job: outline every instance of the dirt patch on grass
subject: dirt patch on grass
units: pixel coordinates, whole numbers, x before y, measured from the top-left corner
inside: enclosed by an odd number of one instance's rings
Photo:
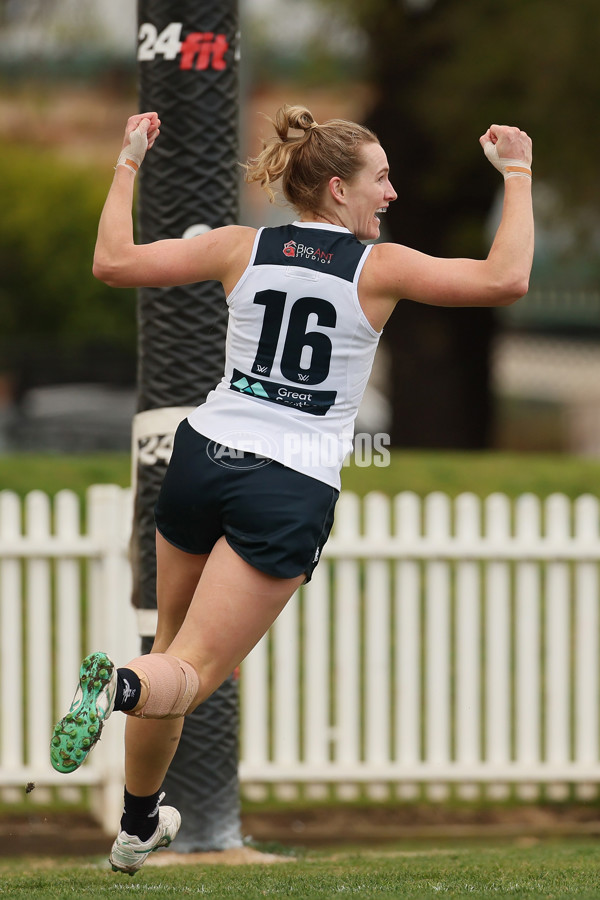
[[[0,856],[6,857],[30,855],[63,856],[77,856],[108,852],[113,840],[104,834],[98,824],[90,815],[81,812],[41,813],[27,815],[4,813],[0,816]]]
[[[242,817],[242,833],[259,848],[268,851],[267,856],[260,857],[253,846],[209,854],[178,854],[174,851],[161,854],[161,865],[187,861],[219,862],[231,864],[266,863],[274,847],[321,847],[352,843],[364,845],[406,840],[435,840],[496,837],[523,838],[568,835],[600,836],[600,817],[594,805],[559,805],[469,809],[452,809],[430,806],[368,807],[321,807],[244,813]],[[109,852],[114,836],[107,836],[92,817],[81,812],[0,815],[0,856],[8,857],[32,855],[45,856],[70,856],[103,855]],[[276,848],[272,855],[279,858]]]
[[[310,847],[332,845],[343,843],[377,844],[388,841],[426,839],[471,838],[490,836],[538,836],[566,834],[600,834],[600,816],[594,806],[562,805],[473,808],[455,809],[436,805],[356,808],[335,807],[310,809],[299,811],[277,811],[268,813],[246,814],[244,818],[245,833],[258,842],[277,841],[285,845],[298,845]]]
[[[220,851],[180,854],[174,851],[159,851],[148,858],[146,866],[157,867],[176,865],[227,865],[231,866],[246,865],[270,865],[297,861],[293,856],[265,852],[249,846]]]

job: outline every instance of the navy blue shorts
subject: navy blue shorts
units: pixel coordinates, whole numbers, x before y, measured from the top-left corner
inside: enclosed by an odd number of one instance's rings
[[[180,424],[175,435],[172,458],[166,473],[155,508],[155,520],[158,531],[171,544],[187,553],[208,554],[222,534],[234,550],[246,561],[259,570],[275,577],[290,578],[305,574],[308,582],[331,530],[335,506],[339,493],[335,488],[274,461],[247,452],[236,453],[198,433],[185,418]]]

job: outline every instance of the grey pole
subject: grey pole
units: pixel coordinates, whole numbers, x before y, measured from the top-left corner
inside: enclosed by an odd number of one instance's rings
[[[239,41],[237,0],[138,0],[138,66],[140,111],[157,111],[162,121],[160,138],[140,169],[138,203],[138,239],[143,243],[165,238],[185,237],[238,220],[238,73]],[[221,286],[217,281],[166,289],[144,288],[138,291],[138,409],[133,428],[133,461],[135,504],[132,550],[135,604],[139,610],[144,653],[152,647],[156,604],[155,584],[156,568],[153,511],[170,453],[174,430],[187,411],[203,401],[222,375],[227,313]],[[181,741],[165,783],[166,801],[182,813],[182,828],[171,849],[184,853],[242,845],[239,803],[238,761],[238,689],[233,674],[213,696],[186,719]]]

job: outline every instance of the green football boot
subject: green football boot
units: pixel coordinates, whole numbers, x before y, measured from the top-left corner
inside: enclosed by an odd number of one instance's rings
[[[62,773],[72,773],[83,763],[90,751],[100,738],[104,723],[113,711],[117,687],[117,670],[110,658],[103,652],[96,652],[86,657],[81,664],[79,684],[69,711],[55,726],[50,745],[50,755],[52,767]]]

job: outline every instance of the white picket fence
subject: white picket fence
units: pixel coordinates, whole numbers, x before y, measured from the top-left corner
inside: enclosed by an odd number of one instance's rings
[[[70,706],[77,681],[81,658],[93,649],[105,649],[118,660],[128,660],[139,654],[136,618],[130,603],[131,577],[126,553],[131,523],[131,493],[114,486],[95,486],[88,491],[87,520],[82,526],[80,505],[76,494],[63,490],[53,500],[40,491],[32,491],[23,502],[10,491],[0,491],[0,800],[21,802],[26,785],[36,785],[30,800],[49,803],[57,791],[61,800],[80,802],[83,787],[91,786],[91,807],[109,831],[114,831],[122,805],[124,716],[115,716],[88,764],[67,776],[57,773],[49,763],[49,741],[54,723]]]
[[[600,779],[600,623],[599,619],[600,507],[597,497],[585,495],[572,502],[557,493],[542,503],[531,494],[513,501],[498,493],[482,501],[470,493],[452,500],[438,492],[422,500],[408,492],[391,500],[378,493],[360,499],[345,492],[339,499],[334,532],[310,584],[300,590],[242,667],[240,776],[244,792],[255,796],[274,784],[280,796],[388,797],[441,799],[452,789],[462,797],[506,795],[567,797],[574,784],[577,796],[595,797]],[[131,583],[127,553],[131,516],[131,493],[110,485],[90,488],[86,526],[80,529],[77,497],[62,491],[53,500],[35,491],[22,504],[10,491],[0,494],[0,799],[22,799],[25,784],[36,783],[31,799],[46,800],[56,792],[76,800],[82,787],[90,787],[95,810],[109,831],[114,830],[122,806],[122,717],[115,716],[87,764],[69,776],[58,775],[48,764],[48,741],[53,722],[70,702],[81,655],[100,647],[123,663],[139,652],[138,624],[130,603]]]

